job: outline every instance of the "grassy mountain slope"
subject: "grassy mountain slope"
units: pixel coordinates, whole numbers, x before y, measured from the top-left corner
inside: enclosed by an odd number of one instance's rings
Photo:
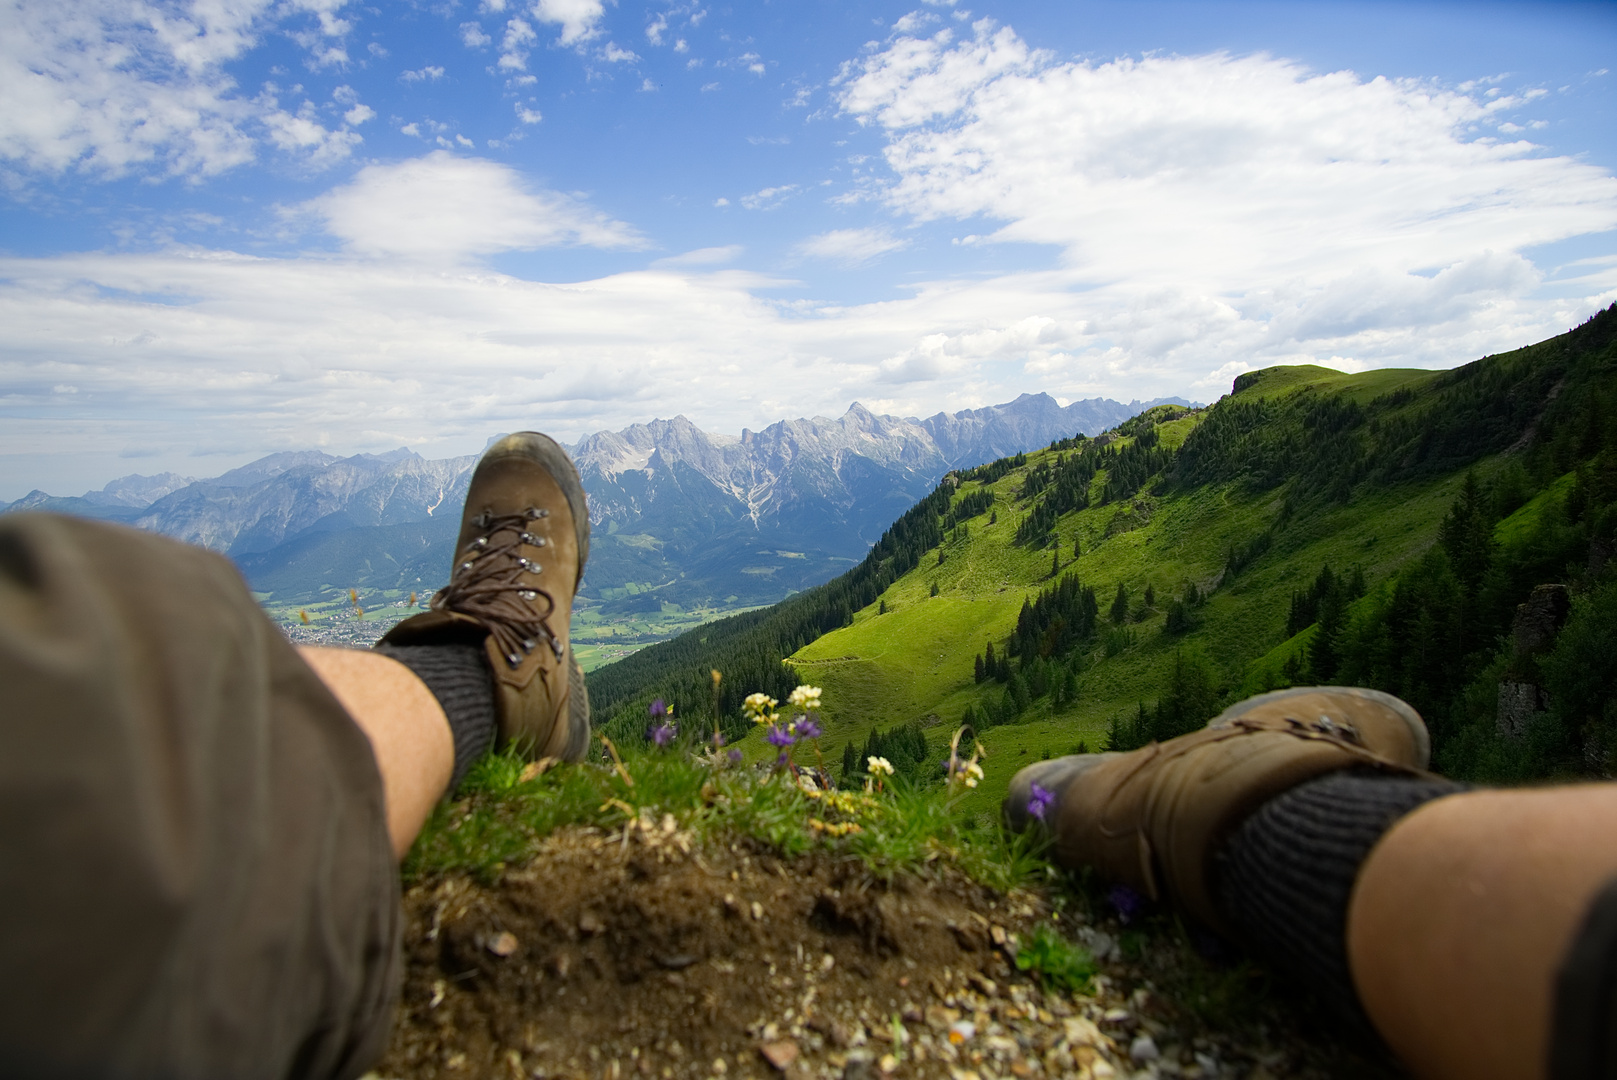
[[[1232,394],[1208,410],[1154,409],[1095,441],[1068,440],[1049,449],[954,475],[900,521],[856,572],[798,599],[797,634],[777,634],[785,608],[753,613],[748,625],[646,651],[637,671],[620,670],[609,697],[615,731],[632,737],[649,696],[683,685],[682,716],[712,712],[700,691],[710,663],[739,678],[726,693],[764,689],[778,697],[797,679],[824,687],[826,758],[835,760],[849,741],[861,749],[873,729],[923,724],[934,764],[960,721],[972,719],[990,753],[972,808],[990,812],[1014,769],[1035,758],[1194,727],[1224,703],[1279,684],[1334,676],[1403,693],[1425,711],[1450,760],[1483,775],[1508,747],[1493,737],[1493,686],[1504,677],[1546,681],[1533,662],[1511,659],[1505,639],[1515,607],[1538,583],[1561,580],[1594,592],[1617,522],[1617,383],[1617,308],[1558,338],[1447,372],[1392,370],[1347,374],[1309,365],[1243,374]],[[1598,715],[1586,721],[1553,704],[1544,714],[1543,768],[1568,760],[1569,747],[1609,760]],[[1094,595],[1065,613],[1070,625],[1045,628],[1024,606],[1070,575]],[[973,669],[991,642],[1002,668],[979,681]],[[773,672],[771,657],[789,656],[789,672]],[[1568,625],[1597,625],[1592,607]]]
[[[1322,564],[1362,567],[1375,580],[1430,546],[1460,482],[1450,476],[1375,492],[1292,525],[1262,559],[1233,580],[1226,573],[1228,552],[1266,530],[1280,512],[1284,495],[1203,489],[1088,508],[1061,518],[1062,573],[1076,573],[1108,607],[1120,582],[1128,589],[1130,613],[1122,627],[1104,631],[1077,656],[1076,698],[1059,706],[1043,696],[1013,724],[990,727],[982,736],[989,753],[977,801],[986,809],[1001,796],[1011,773],[1032,758],[1069,752],[1081,741],[1091,750],[1104,747],[1109,721],[1160,697],[1178,652],[1188,650],[1207,658],[1225,689],[1243,684],[1247,668],[1283,637],[1290,593],[1310,582]],[[922,565],[895,584],[847,628],[833,631],[795,653],[790,661],[803,680],[824,688],[830,748],[839,754],[845,737],[862,743],[868,728],[939,716],[928,736],[944,745],[968,708],[997,707],[1007,688],[997,681],[974,682],[973,662],[990,640],[1001,645],[1014,629],[1022,605],[1051,583],[1052,551],[1021,548],[1011,542],[1015,519],[1026,505],[1014,497],[1028,469],[1054,455],[1046,450],[993,485],[1000,520],[946,551],[944,565]],[[1191,585],[1210,596],[1193,614],[1195,628],[1181,636],[1163,633],[1168,602]],[[1118,632],[1133,642],[1109,657],[1105,636]],[[1144,522],[1108,537],[1108,528],[1122,517]],[[1071,538],[1078,538],[1084,553],[1072,560]],[[1142,594],[1149,584],[1156,602],[1145,608]]]

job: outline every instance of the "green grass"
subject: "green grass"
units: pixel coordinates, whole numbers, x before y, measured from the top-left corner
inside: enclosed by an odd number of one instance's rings
[[[613,829],[640,817],[659,823],[665,815],[702,838],[747,838],[788,859],[818,852],[858,860],[875,876],[888,879],[942,862],[991,887],[1007,891],[1045,873],[1041,839],[1032,835],[1008,836],[996,825],[988,827],[959,812],[959,796],[938,786],[917,787],[893,780],[877,792],[806,793],[785,774],[748,767],[719,767],[697,759],[681,748],[662,752],[650,749],[626,752],[622,770],[595,764],[561,766],[526,780],[524,759],[512,753],[490,753],[476,763],[455,798],[438,805],[403,863],[406,883],[444,873],[467,872],[489,881],[531,859],[539,841],[562,826],[574,825]]]
[[[1254,691],[1302,643],[1284,641],[1291,592],[1309,585],[1324,562],[1338,569],[1362,566],[1372,588],[1430,545],[1463,477],[1457,474],[1427,482],[1365,492],[1349,503],[1297,514],[1275,532],[1274,547],[1234,580],[1223,579],[1227,551],[1275,525],[1281,513],[1281,494],[1248,495],[1226,487],[1163,495],[1141,494],[1125,505],[1096,506],[1064,516],[1058,526],[1063,574],[1073,568],[1073,540],[1082,545],[1075,571],[1096,590],[1104,614],[1120,581],[1133,597],[1132,644],[1110,658],[1099,645],[1084,658],[1076,701],[1056,711],[1037,700],[1019,723],[983,732],[985,781],[961,805],[969,814],[992,817],[1016,769],[1033,760],[1102,746],[1109,721],[1159,697],[1179,648],[1192,648],[1211,660],[1230,701]],[[861,744],[870,730],[935,717],[927,738],[939,758],[968,704],[978,706],[1004,695],[1002,684],[972,682],[973,659],[990,639],[999,646],[1014,626],[1021,604],[1051,582],[1052,551],[1020,548],[1010,542],[1026,507],[1014,498],[1027,469],[1016,469],[993,485],[998,522],[990,527],[987,514],[970,521],[968,539],[944,541],[941,566],[933,555],[891,586],[877,603],[856,613],[850,626],[830,632],[789,658],[801,680],[824,688],[825,757],[835,761],[849,739]],[[1353,392],[1375,396],[1432,376],[1428,371],[1395,371],[1346,375],[1316,369],[1290,375],[1289,389],[1329,380]],[[1194,612],[1195,628],[1183,637],[1169,638],[1162,628],[1168,603],[1192,583],[1211,597]],[[1168,423],[1178,441],[1198,417]],[[1148,582],[1155,590],[1156,606],[1144,610],[1140,598]],[[1128,511],[1133,527],[1119,532],[1118,514]],[[1028,456],[1028,469],[1052,454],[1043,450]]]

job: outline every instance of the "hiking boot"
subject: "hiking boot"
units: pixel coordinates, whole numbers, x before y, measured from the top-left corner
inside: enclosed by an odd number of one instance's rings
[[[485,649],[495,692],[495,712],[503,744],[518,744],[530,756],[580,761],[589,747],[589,708],[582,670],[572,655],[569,639],[571,605],[588,555],[589,523],[582,483],[567,453],[549,437],[532,431],[505,436],[483,453],[470,483],[449,584],[432,597],[430,610],[399,623],[381,641],[394,645],[440,644],[456,641],[479,642]]]
[[[1211,859],[1224,839],[1263,802],[1306,780],[1344,768],[1362,768],[1407,775],[1422,775],[1429,758],[1429,735],[1417,712],[1401,700],[1377,691],[1344,687],[1306,687],[1268,693],[1236,704],[1196,732],[1133,751],[1070,756],[1029,765],[1014,776],[1003,809],[1011,827],[1021,829],[1037,817],[1052,831],[1057,862],[1072,868],[1086,865],[1154,900],[1170,900],[1213,928],[1224,930],[1212,894]]]

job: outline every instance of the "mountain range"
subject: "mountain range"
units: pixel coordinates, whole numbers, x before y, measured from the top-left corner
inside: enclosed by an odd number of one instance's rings
[[[841,418],[790,419],[736,437],[705,432],[683,416],[590,435],[570,448],[589,494],[594,540],[581,601],[609,612],[654,610],[665,605],[727,607],[768,603],[825,580],[858,561],[884,528],[950,471],[1082,433],[1095,434],[1168,399],[1126,404],[1099,397],[1062,406],[1047,394],[1025,394],[1005,404],[918,419],[878,415],[855,402]],[[338,457],[318,451],[283,451],[206,480],[174,475],[124,477],[78,497],[55,497],[37,490],[0,510],[46,509],[120,521],[226,553],[238,562],[253,588],[279,603],[301,603],[356,589],[430,592],[443,582],[475,454],[431,461],[403,448],[387,453]]]

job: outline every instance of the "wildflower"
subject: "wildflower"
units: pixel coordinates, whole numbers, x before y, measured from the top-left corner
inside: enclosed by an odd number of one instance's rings
[[[657,698],[650,704],[649,711],[651,719],[655,721],[659,721],[663,720],[671,713],[671,709],[667,706],[663,699]]]
[[[789,704],[794,708],[806,711],[814,711],[820,709],[821,688],[805,685],[800,685],[794,689],[789,697]]]
[[[677,725],[671,721],[665,720],[664,722],[655,726],[650,733],[650,740],[659,748],[665,748],[674,740],[678,733]]]
[[[884,757],[870,756],[867,761],[867,772],[876,776],[893,776],[895,767]]]
[[[1125,925],[1129,925],[1140,912],[1144,905],[1144,897],[1133,889],[1121,884],[1113,887],[1106,895],[1106,899],[1115,910],[1121,922]]]
[[[812,717],[804,716],[798,716],[792,724],[790,730],[800,739],[818,738],[823,732],[816,721]]]
[[[759,723],[768,722],[763,719],[778,703],[776,700],[761,692],[756,692],[749,695],[744,701],[744,710],[752,716],[755,722]]]
[[[710,740],[715,751],[719,750],[725,745],[727,741],[722,731],[715,728]]]
[[[975,788],[978,782],[983,776],[983,769],[974,761],[968,761],[959,772],[964,778],[965,785],[969,788]]]
[[[727,758],[732,765],[739,765],[743,759],[743,752],[738,748],[731,748],[727,754]]]
[[[1035,782],[1031,786],[1031,794],[1028,806],[1028,813],[1042,823],[1047,821],[1046,816],[1049,812],[1055,800],[1055,795],[1053,791],[1047,789]]]
[[[765,740],[775,747],[783,749],[792,745],[796,742],[796,738],[788,731],[781,728],[776,724],[771,724],[765,734]]]

